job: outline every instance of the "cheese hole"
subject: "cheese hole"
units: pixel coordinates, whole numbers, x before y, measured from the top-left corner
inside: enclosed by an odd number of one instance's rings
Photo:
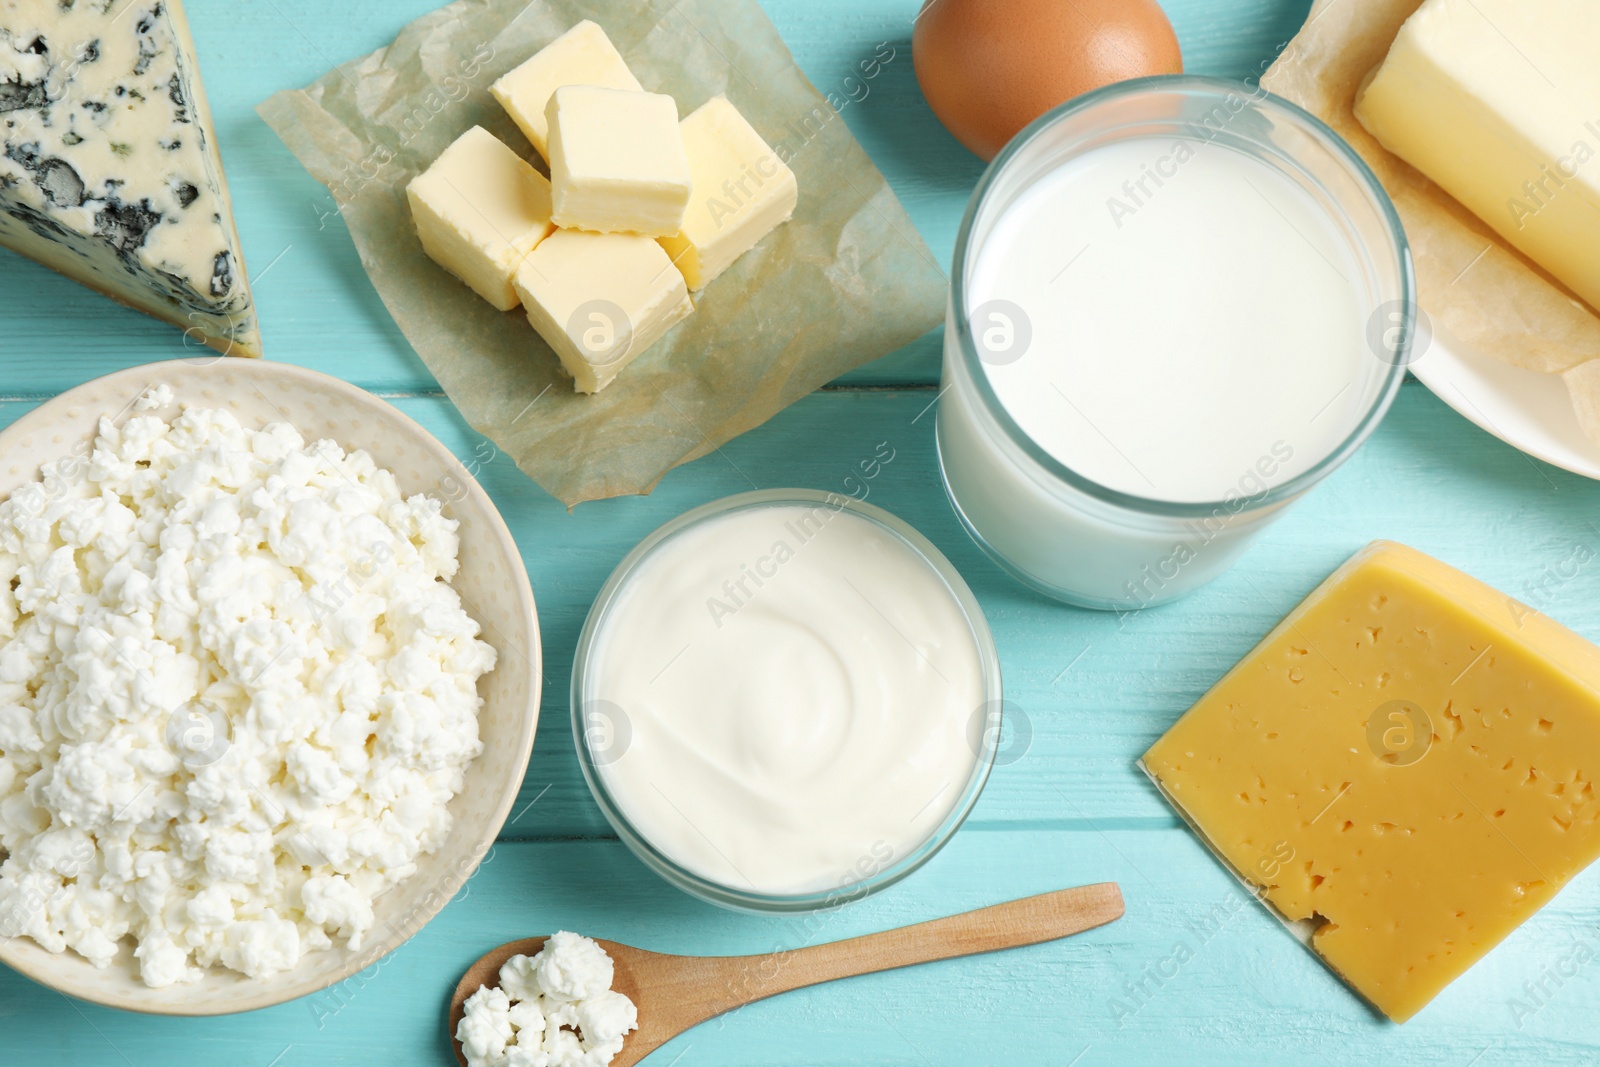
[[[1444,719],[1449,723],[1450,735],[1453,738],[1461,733],[1464,728],[1461,716],[1453,711],[1453,702],[1447,704],[1443,712]]]
[[[1554,724],[1552,721],[1542,718],[1538,720],[1537,729],[1541,734],[1548,734],[1553,730]]]
[[[1505,815],[1505,809],[1502,808],[1495,811],[1492,815],[1496,818],[1499,818]]]
[[[1561,831],[1564,832],[1570,829],[1571,824],[1571,820],[1563,820],[1560,816],[1552,815],[1552,819]]]
[[[1341,827],[1341,832],[1347,832],[1352,829],[1353,829],[1354,825],[1353,821],[1346,820]]]

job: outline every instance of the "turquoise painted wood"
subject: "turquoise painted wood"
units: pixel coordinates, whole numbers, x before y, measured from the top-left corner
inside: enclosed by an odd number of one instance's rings
[[[1128,897],[1126,919],[1065,942],[791,993],[685,1035],[650,1062],[692,1065],[1250,1064],[1303,1060],[1326,1063],[1585,1064],[1600,1061],[1600,965],[1568,966],[1600,948],[1600,875],[1586,874],[1412,1023],[1400,1028],[1377,1019],[1236,887],[1131,766],[1140,751],[1331,568],[1372,537],[1404,539],[1519,595],[1569,558],[1576,543],[1600,550],[1600,486],[1532,461],[1476,430],[1412,382],[1369,447],[1254,546],[1236,570],[1181,604],[1122,618],[1056,607],[1012,584],[965,539],[941,493],[931,437],[939,341],[935,335],[849,376],[715,454],[670,475],[653,495],[562,509],[501,457],[480,474],[517,537],[538,599],[548,658],[544,716],[516,815],[483,867],[442,915],[380,965],[330,991],[268,1011],[218,1020],[154,1020],[75,1003],[0,968],[0,1063],[268,1065],[450,1063],[441,1016],[459,971],[484,949],[563,926],[660,950],[693,953],[768,952],[898,925],[1067,885],[1114,878]],[[692,506],[750,486],[836,487],[882,441],[895,449],[870,498],[916,524],[954,560],[982,600],[1000,649],[1008,696],[1026,717],[1031,739],[1008,752],[967,826],[925,871],[884,895],[821,917],[775,920],[723,913],[675,892],[634,861],[609,832],[578,777],[566,721],[570,658],[587,607],[613,565],[651,528]],[[384,314],[327,199],[252,113],[257,101],[380,44],[434,0],[348,0],[336,8],[306,0],[189,0],[273,358],[314,366],[386,395],[465,459],[485,453]],[[920,101],[909,61],[908,26],[916,0],[767,0],[767,6],[809,76],[826,91],[885,39],[900,53],[845,118],[895,185],[936,254],[946,259],[978,164],[943,132]],[[0,252],[0,426],[57,391],[119,366],[184,354],[176,335],[15,257]],[[1166,0],[1193,70],[1244,77],[1257,72],[1305,17],[1306,0]],[[1542,599],[1550,615],[1600,640],[1600,577],[1586,569]],[[1523,985],[1543,982],[1538,1006]]]

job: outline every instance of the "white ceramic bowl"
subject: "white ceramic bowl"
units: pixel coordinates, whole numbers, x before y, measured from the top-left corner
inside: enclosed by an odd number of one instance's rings
[[[449,805],[455,824],[442,850],[419,859],[417,872],[376,901],[376,924],[361,952],[335,948],[310,954],[293,970],[259,981],[215,967],[200,982],[150,989],[140,982],[128,947],[103,971],[71,952],[52,955],[24,936],[0,942],[0,961],[34,980],[71,996],[121,1009],[172,1015],[215,1015],[267,1007],[315,992],[368,968],[413,935],[457,893],[491,847],[515,800],[532,747],[541,693],[541,653],[534,600],[518,548],[491,500],[458,460],[432,436],[392,406],[338,379],[291,365],[246,359],[216,357],[149,364],[113,373],[63,393],[0,431],[0,499],[39,477],[40,465],[74,453],[93,436],[101,416],[125,419],[139,395],[159,383],[172,388],[175,404],[154,413],[173,417],[181,405],[226,408],[249,427],[287,420],[309,440],[328,438],[347,450],[362,449],[395,475],[405,494],[432,493],[447,503],[447,513],[460,521],[461,569],[452,584],[498,654],[497,666],[480,681],[482,755],[467,769],[465,790]]]

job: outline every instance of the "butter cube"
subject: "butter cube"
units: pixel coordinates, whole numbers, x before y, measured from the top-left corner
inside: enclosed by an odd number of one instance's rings
[[[694,310],[683,279],[661,247],[650,237],[560,229],[528,256],[517,273],[515,283],[532,325],[554,350],[580,393],[596,393],[612,381],[619,372]]]
[[[681,227],[690,196],[691,175],[679,129],[676,105],[671,96],[587,86],[567,86],[555,91],[547,110],[554,219],[559,226],[601,232],[620,232],[659,236],[676,233]]]
[[[584,20],[491,85],[490,92],[512,118],[538,152],[549,161],[546,107],[557,88],[568,85],[593,85],[639,92],[642,87],[602,28],[593,21]]]
[[[459,137],[431,166],[407,185],[407,199],[425,252],[500,311],[514,309],[519,301],[511,280],[525,257],[555,229],[551,219],[551,192],[549,182],[517,154],[481,127],[474,127]]]
[[[1600,853],[1600,648],[1560,624],[1431,557],[1393,542],[1374,542],[1332,575],[1186,713],[1144,756],[1144,767],[1220,856],[1286,919],[1299,925],[1315,951],[1362,995],[1396,1022],[1404,1022],[1538,910]]]
[[[690,288],[698,291],[794,213],[798,194],[796,177],[731,102],[718,95],[683,120],[680,127],[692,174],[690,203],[680,233],[662,238],[661,242],[684,275]]]
[[[1584,0],[1427,0],[1403,26],[1389,53],[1357,97],[1354,114],[1381,144],[1422,172],[1593,307],[1600,309],[1600,52],[1600,3]]]

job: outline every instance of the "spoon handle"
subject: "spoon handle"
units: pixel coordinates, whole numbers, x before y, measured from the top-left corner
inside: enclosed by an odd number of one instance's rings
[[[1124,903],[1117,883],[1107,882],[1037,895],[953,916],[884,932],[748,960],[760,967],[743,969],[744,1000],[754,1000],[814,984],[923,963],[1057,940],[1110,922],[1124,915]]]

